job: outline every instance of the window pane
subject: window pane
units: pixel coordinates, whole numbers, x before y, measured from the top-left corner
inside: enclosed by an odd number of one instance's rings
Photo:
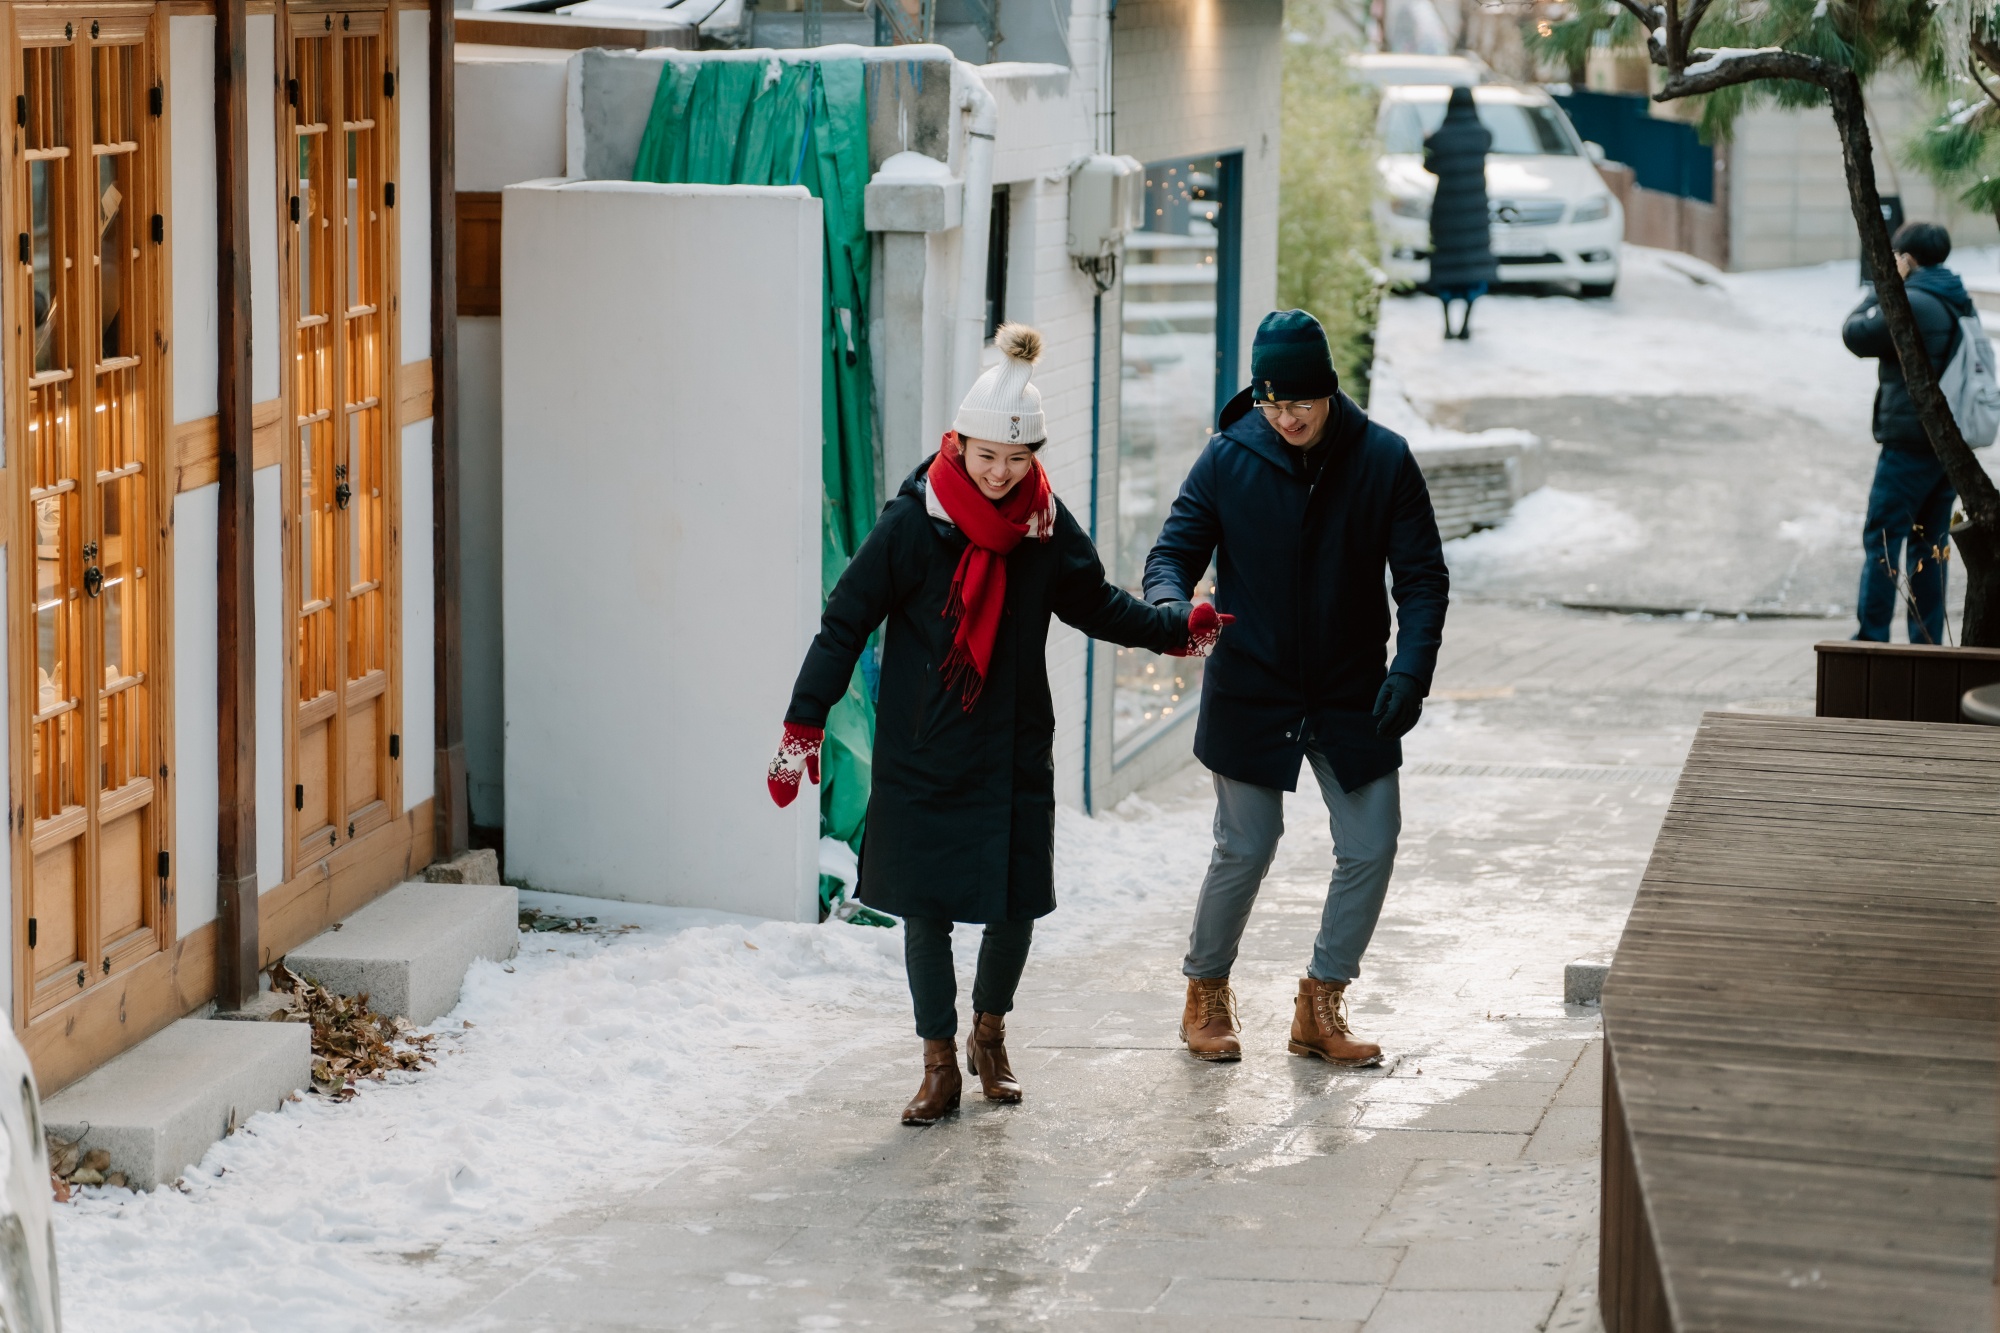
[[[1115,549],[1110,562],[1121,585],[1141,595],[1144,564],[1184,477],[1207,442],[1216,408],[1217,294],[1223,264],[1235,261],[1221,250],[1221,160],[1213,157],[1148,164],[1144,227],[1127,239],[1123,300],[1122,375]],[[1168,658],[1142,650],[1120,648],[1115,655],[1113,745],[1124,747],[1194,708],[1199,696],[1200,660]]]

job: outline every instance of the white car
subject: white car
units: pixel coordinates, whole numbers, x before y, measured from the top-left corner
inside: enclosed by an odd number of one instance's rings
[[[1402,85],[1454,85],[1477,86],[1491,79],[1491,70],[1475,55],[1433,55],[1377,52],[1352,54],[1347,59],[1347,67],[1360,81],[1379,87]]]
[[[55,1248],[51,1217],[51,1172],[35,1079],[27,1055],[7,1025],[0,1024],[0,1135],[5,1141],[4,1200],[0,1200],[0,1329],[12,1333],[60,1333],[61,1319]]]
[[[1561,108],[1541,89],[1484,84],[1474,89],[1475,108],[1494,140],[1486,164],[1487,190],[1492,217],[1492,244],[1501,283],[1574,283],[1582,296],[1609,296],[1617,283],[1624,226],[1622,208],[1595,167],[1602,151],[1582,141]],[[1397,286],[1421,285],[1429,277],[1429,214],[1437,179],[1423,169],[1423,140],[1442,122],[1450,87],[1409,85],[1384,88],[1377,127],[1383,151],[1377,164],[1384,195],[1374,206],[1385,271]]]

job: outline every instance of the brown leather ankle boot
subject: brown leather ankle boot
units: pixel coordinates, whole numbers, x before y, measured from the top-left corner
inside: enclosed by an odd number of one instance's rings
[[[957,1050],[955,1039],[932,1040],[924,1039],[924,1076],[917,1093],[903,1111],[902,1122],[908,1125],[929,1125],[958,1109],[962,1090],[962,1081],[957,1064]]]
[[[1304,977],[1295,1000],[1295,1014],[1288,1050],[1297,1055],[1316,1057],[1336,1065],[1351,1067],[1379,1065],[1382,1053],[1378,1045],[1353,1039],[1348,1025],[1345,998],[1346,982],[1330,982]]]
[[[1214,978],[1189,978],[1180,1034],[1190,1053],[1199,1059],[1214,1061],[1237,1061],[1241,1056],[1233,993],[1227,977]]]
[[[976,1013],[974,1026],[967,1043],[967,1070],[980,1078],[985,1099],[996,1102],[1017,1103],[1022,1099],[1022,1089],[1012,1073],[1004,1043],[1004,1015]]]

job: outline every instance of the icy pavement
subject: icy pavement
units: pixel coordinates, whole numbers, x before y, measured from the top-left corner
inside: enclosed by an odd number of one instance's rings
[[[1176,1048],[1181,958],[1212,811],[1203,774],[1190,769],[1096,820],[1059,816],[1057,913],[1042,924],[1010,1034],[1027,1100],[911,1131],[896,1120],[919,1075],[895,932],[597,905],[597,934],[527,936],[513,964],[477,966],[430,1069],[331,1107],[311,1098],[251,1120],[173,1191],[98,1191],[57,1213],[68,1329],[772,1329],[1096,1329],[1591,1330],[1600,1046],[1596,1011],[1562,1006],[1562,965],[1614,943],[1700,711],[1809,709],[1815,638],[1847,632],[1841,621],[1592,614],[1555,605],[1576,588],[1706,605],[1771,596],[1784,531],[1833,533],[1789,571],[1797,598],[1839,595],[1845,511],[1866,484],[1867,367],[1825,347],[1849,299],[1832,270],[1691,280],[1681,258],[1636,251],[1616,301],[1489,298],[1470,346],[1442,344],[1428,302],[1390,303],[1382,364],[1448,425],[1529,427],[1555,442],[1557,486],[1504,527],[1451,544],[1458,589],[1436,692],[1408,747],[1399,869],[1353,1005],[1358,1028],[1392,1053],[1383,1071],[1341,1072],[1285,1054],[1290,998],[1310,947],[1331,852],[1321,810],[1301,797],[1236,970],[1247,1055],[1239,1065],[1197,1064]],[[1757,407],[1726,443],[1713,406],[1678,435],[1655,411],[1687,388],[1703,366],[1703,402]],[[1693,485],[1716,515],[1705,534],[1668,514]],[[974,929],[961,932],[961,975],[968,979]]]
[[[1457,430],[1526,429],[1549,445],[1548,488],[1529,497],[1506,527],[1461,542],[1453,560],[1455,589],[1483,597],[1640,611],[1851,617],[1861,562],[1860,525],[1877,450],[1868,433],[1876,364],[1852,357],[1840,342],[1839,326],[1860,295],[1852,262],[1762,273],[1722,274],[1684,255],[1629,246],[1617,297],[1584,303],[1561,295],[1488,297],[1478,304],[1472,341],[1444,342],[1435,299],[1412,296],[1384,303],[1379,380],[1402,392],[1438,426]],[[1993,253],[1954,254],[1955,268],[1992,276]]]

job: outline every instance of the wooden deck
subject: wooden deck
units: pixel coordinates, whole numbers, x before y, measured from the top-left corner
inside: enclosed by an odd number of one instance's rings
[[[1996,1207],[1996,1040],[2000,1030],[2000,730],[1948,724],[1710,714],[1702,722],[1605,986],[1606,1074],[1601,1304],[1609,1333],[1992,1329]]]

